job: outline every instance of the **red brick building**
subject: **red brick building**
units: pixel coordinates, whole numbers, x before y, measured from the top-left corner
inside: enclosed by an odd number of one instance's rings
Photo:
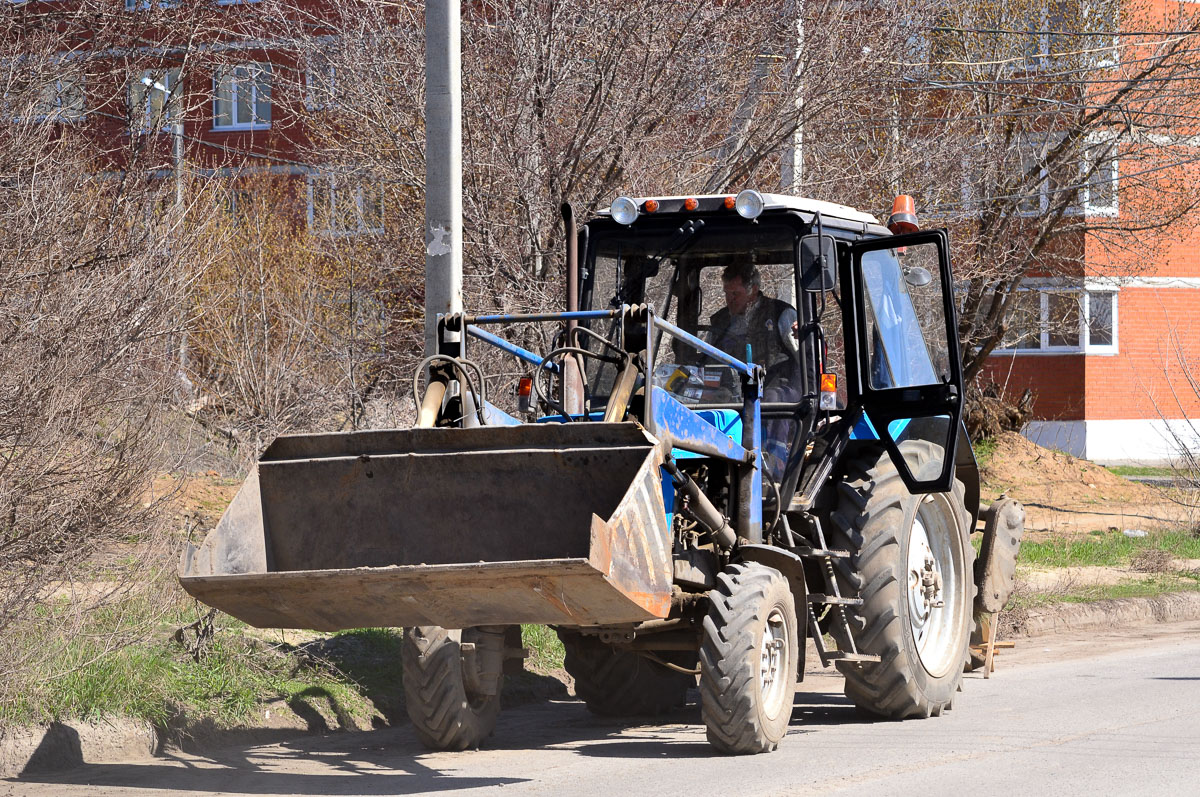
[[[97,144],[97,168],[119,174],[136,160],[143,169],[152,165],[163,179],[230,181],[230,203],[237,203],[237,179],[271,175],[294,179],[293,194],[304,201],[303,218],[316,231],[340,234],[371,233],[383,228],[382,193],[377,187],[346,178],[318,163],[306,134],[304,118],[335,98],[337,83],[332,65],[321,54],[332,38],[332,29],[324,23],[320,0],[284,3],[271,0],[106,0],[86,5],[78,0],[30,0],[9,5],[28,16],[27,29],[59,27],[58,39],[43,35],[39,43],[56,42],[60,52],[41,73],[56,79],[32,78],[46,84],[34,122],[52,121],[60,134],[84,134]],[[101,30],[88,30],[88,19],[101,20]]]
[[[1030,389],[1035,395],[1033,418],[1023,432],[1037,443],[1101,462],[1159,463],[1177,459],[1183,451],[1200,451],[1200,430],[1190,420],[1200,414],[1200,231],[1192,215],[1164,230],[1147,230],[1117,254],[1088,234],[1064,243],[1074,250],[1064,259],[1077,261],[1074,276],[1036,277],[1023,281],[1011,332],[986,365],[980,381],[996,383],[1012,400]],[[1181,116],[1172,131],[1156,130],[1154,134],[1177,152],[1161,162],[1147,161],[1145,146],[1123,161],[1123,145],[1118,143],[1116,160],[1084,182],[1069,213],[1100,224],[1117,225],[1155,202],[1155,181],[1163,188],[1194,185],[1195,124],[1184,107],[1167,107]],[[1187,21],[1188,3],[1153,0],[1143,5],[1122,4],[1121,31],[1170,30]],[[1164,36],[1113,39],[1121,55],[1100,66],[1093,87],[1120,76],[1120,60],[1147,56],[1136,42],[1150,41],[1159,46]],[[1047,197],[1029,197],[1024,208],[1032,217],[1048,206]]]

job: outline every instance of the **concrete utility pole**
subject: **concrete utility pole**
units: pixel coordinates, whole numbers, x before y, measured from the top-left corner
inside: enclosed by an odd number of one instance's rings
[[[175,191],[175,224],[181,224],[184,212],[184,181],[183,166],[184,124],[181,107],[172,107],[179,78],[168,80],[170,86],[145,75],[141,80],[147,91],[147,99],[144,105],[149,112],[153,107],[152,92],[160,92],[162,96],[162,118],[171,122],[174,187]],[[187,375],[189,367],[189,341],[186,322],[187,310],[184,302],[183,318],[180,323],[180,335],[178,351],[178,376],[186,403],[190,404],[194,398],[194,385]],[[148,112],[147,116],[150,123],[157,123],[159,118]]]
[[[784,151],[781,166],[781,184],[784,191],[796,195],[800,193],[803,176],[803,123],[804,105],[802,69],[803,65],[804,41],[803,3],[798,2],[794,4],[796,39],[793,73],[796,80],[796,95],[794,100],[798,123],[789,143]]]
[[[426,147],[425,218],[426,260],[425,273],[425,351],[427,356],[436,351],[437,315],[462,311],[462,155],[460,6],[458,0],[427,0],[425,16],[426,48],[426,85],[425,118]]]

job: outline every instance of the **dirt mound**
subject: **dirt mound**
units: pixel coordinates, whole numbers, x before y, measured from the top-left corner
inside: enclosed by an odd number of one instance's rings
[[[1004,493],[1026,504],[1028,531],[1085,532],[1099,529],[1158,528],[1192,522],[1195,509],[1172,492],[1128,480],[1088,461],[1036,445],[1018,433],[1004,432],[994,438],[995,448],[981,468],[983,500],[993,500]]]
[[[191,475],[162,474],[154,481],[153,496],[170,496],[178,518],[194,520],[196,531],[206,531],[214,527],[232,500],[242,482],[239,478],[220,475],[215,470]]]
[[[1022,494],[1036,500],[1052,498],[1054,502],[1068,504],[1100,500],[1107,501],[1155,503],[1163,499],[1155,488],[1125,479],[1100,466],[1064,453],[1041,447],[1015,432],[1004,432],[995,438],[996,448],[980,474],[988,486],[1022,499]]]

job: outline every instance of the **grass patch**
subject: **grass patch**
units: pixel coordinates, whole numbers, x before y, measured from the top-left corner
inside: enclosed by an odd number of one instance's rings
[[[982,468],[986,468],[989,464],[995,453],[997,448],[997,441],[993,438],[985,438],[973,442],[972,446],[978,467]]]
[[[159,727],[177,727],[183,717],[190,723],[210,721],[216,728],[261,724],[268,708],[273,719],[289,710],[297,717],[291,722],[312,729],[363,728],[405,721],[401,665],[402,632],[398,629],[361,629],[325,635],[256,630],[222,613],[215,616],[212,636],[197,656],[175,638],[175,631],[198,619],[194,603],[180,599],[166,610],[145,596],[132,598],[94,612],[82,632],[68,635],[54,632],[59,620],[73,609],[67,601],[36,607],[37,620],[6,640],[11,644],[48,652],[22,674],[23,682],[0,701],[0,727],[119,716],[149,721]],[[522,626],[522,643],[531,650],[525,675],[513,679],[520,701],[540,697],[554,687],[565,694],[562,684],[544,674],[563,670],[564,650],[553,629],[537,625]],[[115,645],[112,640],[139,632],[133,644]],[[193,631],[184,640],[195,640]]]
[[[1144,537],[1127,537],[1120,531],[1094,532],[1085,539],[1035,541],[1023,541],[1018,562],[1037,567],[1126,566],[1141,552],[1152,549],[1164,551],[1175,558],[1200,559],[1200,534],[1189,530],[1152,533]]]
[[[1142,476],[1174,477],[1178,472],[1169,467],[1135,466],[1108,466],[1107,469],[1113,473],[1123,477]]]
[[[1010,609],[1032,608],[1063,603],[1085,603],[1110,599],[1151,597],[1168,593],[1200,591],[1200,575],[1192,573],[1171,575],[1161,575],[1152,579],[1125,582],[1111,585],[1092,585],[1045,593],[1029,593],[1014,595]]]
[[[530,654],[526,662],[526,667],[538,671],[549,672],[563,669],[563,662],[565,654],[564,648],[555,631],[545,625],[522,625],[522,645],[530,650]]]
[[[26,633],[19,644],[47,646],[53,652],[39,661],[37,673],[27,672],[30,683],[0,705],[0,726],[62,720],[125,716],[168,727],[181,714],[193,721],[207,719],[224,728],[259,720],[266,704],[285,703],[311,727],[367,727],[381,719],[391,721],[402,707],[398,631],[369,629],[344,632],[299,645],[267,640],[232,618],[218,614],[211,639],[196,658],[174,639],[172,631],[196,618],[184,608],[163,614],[143,599],[133,599],[95,613],[84,632],[65,639],[52,637],[53,622],[37,624],[46,634]],[[112,648],[113,634],[140,626],[148,628],[143,642]]]

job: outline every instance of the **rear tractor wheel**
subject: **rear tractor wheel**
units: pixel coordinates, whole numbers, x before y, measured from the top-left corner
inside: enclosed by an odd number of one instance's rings
[[[696,676],[665,667],[633,651],[615,649],[594,636],[587,636],[574,632],[559,630],[558,635],[565,649],[564,667],[574,680],[575,693],[594,715],[615,717],[636,716],[653,716],[676,709],[685,704],[688,689],[696,685]],[[695,653],[678,651],[660,654],[662,658],[686,670],[695,667]]]
[[[493,732],[500,707],[500,691],[503,680],[502,672],[504,628],[447,629],[437,626],[423,626],[405,629],[401,652],[406,710],[421,741],[429,749],[459,751],[477,747]]]
[[[710,592],[710,609],[703,623],[704,637],[700,653],[702,713],[709,742],[721,752],[733,754],[752,754],[775,750],[787,730],[793,707],[801,639],[798,632],[794,598],[785,577],[778,570],[756,563],[737,563],[718,574],[717,585]]]
[[[879,663],[837,662],[846,679],[845,694],[866,713],[893,719],[935,716],[952,707],[968,654],[975,587],[972,577],[973,550],[969,542],[969,517],[965,509],[963,486],[956,481],[950,492],[916,496],[908,492],[888,454],[853,462],[846,480],[840,485],[839,505],[833,516],[831,547],[850,549],[853,557],[839,568],[853,595],[861,596],[863,605],[847,608],[858,652],[879,655]],[[934,478],[941,468],[942,448],[926,442],[908,441],[899,446],[918,479]],[[834,625],[835,637],[843,636]]]

